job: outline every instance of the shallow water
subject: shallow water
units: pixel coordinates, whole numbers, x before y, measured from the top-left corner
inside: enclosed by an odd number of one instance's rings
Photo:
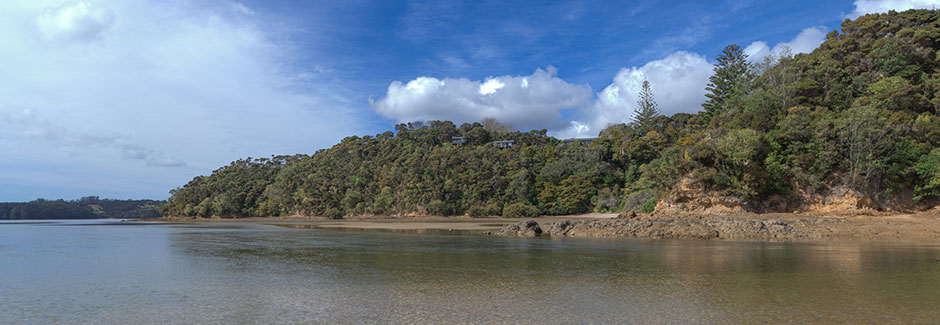
[[[940,323],[940,245],[885,243],[761,243],[706,241],[495,238],[472,235],[420,234],[292,228],[253,223],[174,224],[121,223],[112,221],[68,221],[48,223],[0,223],[0,324],[34,323],[400,323],[510,322],[545,323],[708,323],[743,322]]]

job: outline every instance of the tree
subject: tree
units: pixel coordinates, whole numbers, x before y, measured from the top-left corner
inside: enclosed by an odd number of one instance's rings
[[[862,190],[870,186],[880,186],[888,164],[896,150],[897,142],[902,129],[901,122],[887,111],[869,106],[854,107],[842,112],[840,117],[835,122],[842,148],[846,173],[846,183]]]
[[[634,126],[642,135],[654,129],[654,119],[660,115],[660,111],[652,93],[650,83],[644,79],[637,103],[637,106],[633,113]]]
[[[704,117],[708,119],[719,114],[725,110],[728,100],[745,84],[750,74],[751,67],[747,60],[748,57],[738,45],[732,44],[725,47],[722,52],[722,55],[717,58],[717,63],[713,69],[714,73],[710,78],[706,88],[708,100],[701,105],[705,109]]]
[[[496,118],[492,117],[485,117],[481,122],[484,129],[491,133],[508,133],[514,130],[511,124],[500,122]]]
[[[569,146],[539,130],[520,132],[492,118],[458,126],[446,121],[411,122],[374,136],[350,136],[332,147],[304,155],[239,160],[177,188],[162,209],[166,215],[218,215],[245,216],[297,214],[321,215],[332,208],[345,215],[366,214],[516,215],[561,214],[620,209],[651,211],[660,200],[672,200],[681,180],[701,181],[705,188],[763,209],[774,195],[791,202],[806,202],[848,186],[878,202],[905,202],[903,196],[929,199],[922,204],[935,204],[940,197],[940,62],[937,58],[940,51],[940,11],[914,10],[908,12],[869,15],[843,23],[842,33],[832,33],[814,52],[789,56],[785,50],[770,56],[763,64],[750,65],[740,47],[728,46],[717,62],[707,90],[708,100],[701,114],[653,115],[652,122],[640,122],[644,107],[652,112],[656,108],[649,83],[644,84],[635,112],[628,113],[632,123],[607,126],[589,146]],[[21,218],[33,214],[22,205],[4,209],[0,203],[0,212]],[[486,144],[491,140],[514,140],[518,145],[508,150]],[[469,140],[462,146],[449,144],[454,135]],[[97,214],[96,202],[79,210],[83,213]],[[61,203],[47,202],[56,210]]]

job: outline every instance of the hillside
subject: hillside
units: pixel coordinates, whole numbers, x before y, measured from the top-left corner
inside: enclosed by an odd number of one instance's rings
[[[160,210],[167,216],[270,216],[298,214],[337,217],[362,214],[393,215],[421,214],[482,216],[486,215],[521,216],[631,210],[641,212],[677,210],[779,212],[866,209],[898,211],[922,210],[936,206],[940,195],[940,11],[915,10],[869,15],[843,22],[841,32],[834,30],[814,53],[791,56],[784,53],[759,64],[748,64],[741,49],[732,45],[723,51],[708,88],[708,99],[700,113],[647,117],[641,123],[611,125],[592,141],[564,141],[546,136],[546,130],[519,132],[493,121],[458,126],[446,121],[403,123],[391,131],[373,136],[349,137],[333,147],[314,154],[239,160],[170,192],[172,196]],[[497,141],[514,140],[514,146],[502,149]],[[456,136],[467,143],[451,143]]]
[[[157,209],[158,205],[164,203],[163,201],[147,200],[124,200],[102,199],[91,196],[72,201],[60,200],[48,200],[40,199],[29,202],[15,203],[0,203],[0,220],[51,219],[93,219],[114,218],[118,219],[141,218],[157,218],[161,216]]]

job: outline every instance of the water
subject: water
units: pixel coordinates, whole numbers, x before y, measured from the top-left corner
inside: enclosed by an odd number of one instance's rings
[[[940,323],[940,245],[885,243],[770,243],[640,240],[608,240],[497,238],[469,235],[412,234],[293,228],[251,223],[173,224],[124,223],[108,221],[67,221],[61,222],[0,224],[0,324],[77,323],[642,323],[810,322],[815,323]]]

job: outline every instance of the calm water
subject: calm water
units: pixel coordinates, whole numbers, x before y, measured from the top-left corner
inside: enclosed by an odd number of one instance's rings
[[[560,323],[767,322],[940,323],[940,245],[865,243],[815,244],[756,243],[646,240],[600,240],[493,238],[468,235],[427,235],[290,228],[260,224],[149,224],[100,221],[71,221],[27,224],[0,223],[0,324],[35,323],[379,323],[398,322],[437,323],[495,322]]]

